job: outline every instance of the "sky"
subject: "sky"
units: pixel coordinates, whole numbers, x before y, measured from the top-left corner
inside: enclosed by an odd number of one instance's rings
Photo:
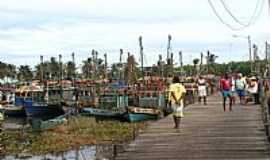
[[[33,66],[39,63],[39,58],[42,54],[45,60],[49,60],[51,56],[57,57],[61,53],[65,62],[71,60],[71,53],[74,52],[77,66],[81,66],[81,61],[90,56],[92,49],[98,50],[100,58],[103,58],[103,54],[107,52],[109,65],[118,61],[120,47],[124,50],[124,58],[127,57],[127,51],[135,55],[137,61],[139,61],[139,48],[138,37],[142,36],[145,60],[144,65],[148,66],[157,62],[159,53],[166,59],[167,38],[169,33],[172,37],[172,50],[175,55],[174,61],[179,65],[178,60],[178,52],[182,50],[184,64],[191,64],[194,58],[199,58],[202,51],[205,55],[207,50],[209,50],[218,56],[217,62],[221,63],[231,61],[248,60],[248,46],[247,35],[250,35],[252,43],[256,43],[259,47],[259,56],[264,57],[264,48],[265,41],[270,40],[270,14],[266,0],[224,0],[224,1],[231,11],[242,23],[248,23],[259,1],[258,10],[262,10],[255,22],[252,21],[252,25],[237,31],[233,31],[219,21],[210,6],[207,0],[110,0],[26,0],[22,1],[14,0],[0,1],[0,61],[11,63],[18,65],[28,65]],[[211,0],[217,11],[224,21],[237,28],[241,28],[229,15],[223,7],[220,0]],[[242,37],[235,38],[231,35],[238,35]]]

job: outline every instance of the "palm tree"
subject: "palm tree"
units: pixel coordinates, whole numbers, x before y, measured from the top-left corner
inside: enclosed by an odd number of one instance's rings
[[[197,74],[197,65],[199,64],[200,60],[201,59],[196,58],[193,60],[194,70],[194,74]]]
[[[51,57],[49,65],[50,78],[54,80],[57,80],[60,76],[60,64],[57,62],[55,57]]]
[[[30,65],[21,65],[18,70],[18,72],[17,76],[18,80],[23,81],[28,81],[32,80],[33,76],[33,74],[29,66]]]
[[[76,73],[76,70],[75,65],[72,61],[68,61],[70,62],[67,62],[65,66],[65,70],[66,78],[69,79],[73,79]]]
[[[7,64],[0,61],[0,79],[1,79],[5,78],[7,74],[7,69],[6,71],[7,67]]]
[[[93,66],[93,62],[92,58],[86,58],[88,59],[83,61],[82,70],[82,76],[87,79],[92,77]]]

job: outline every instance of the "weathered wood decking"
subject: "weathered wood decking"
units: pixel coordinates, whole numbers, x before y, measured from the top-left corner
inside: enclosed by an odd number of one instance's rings
[[[205,159],[216,159],[214,160],[225,159],[270,159],[270,146],[265,135],[264,128],[261,118],[261,109],[259,106],[249,105],[246,106],[234,105],[232,113],[231,111],[224,112],[221,103],[221,97],[217,95],[209,97],[210,98],[207,106],[196,104],[188,106],[185,111],[185,118],[183,119],[180,131],[173,130],[173,122],[171,116],[167,117],[156,122],[151,123],[147,130],[141,134],[127,147],[123,153],[118,153],[117,160],[148,160],[153,159],[172,160],[181,159],[185,160],[192,159],[196,159],[200,160]]]

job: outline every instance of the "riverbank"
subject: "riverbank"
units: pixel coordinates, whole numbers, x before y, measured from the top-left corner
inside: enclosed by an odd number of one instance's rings
[[[40,155],[50,153],[55,154],[59,153],[82,146],[86,145],[105,144],[116,144],[131,141],[134,135],[134,129],[138,131],[142,131],[146,127],[146,123],[135,123],[137,124],[114,121],[96,121],[95,118],[78,116],[79,117],[70,117],[68,122],[57,127],[57,128],[40,132],[26,131],[2,131],[0,137],[2,149],[2,154],[5,155],[28,154],[33,155]]]

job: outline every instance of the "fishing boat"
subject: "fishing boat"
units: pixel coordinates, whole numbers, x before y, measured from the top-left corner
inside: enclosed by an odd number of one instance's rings
[[[133,86],[134,87],[129,90],[129,99],[132,99],[131,103],[129,100],[130,105],[125,108],[127,108],[126,112],[123,116],[124,119],[130,122],[144,121],[151,120],[155,120],[162,116],[161,115],[163,108],[165,105],[164,92],[164,88],[162,84],[160,82],[162,81],[157,77],[144,77],[144,79],[141,79],[141,82],[139,82]]]
[[[55,98],[56,97],[60,94],[60,91],[54,91],[56,90],[49,91],[48,89],[44,90],[42,86],[36,85],[35,84],[31,86],[31,99],[24,100],[24,106],[27,117],[28,116],[32,117],[32,116],[51,115],[55,115],[55,116],[63,114],[64,112],[60,101],[54,101],[54,99],[50,99],[51,97]]]
[[[25,114],[25,110],[23,106],[7,105],[5,105],[4,110],[4,115],[10,117],[19,117],[27,115]]]
[[[39,118],[34,118],[30,120],[31,124],[33,130],[44,130],[53,129],[60,125],[66,123],[64,122],[68,122],[67,121],[66,115],[59,115],[61,116],[57,116],[57,117],[46,120],[43,120]]]
[[[4,115],[8,117],[21,117],[26,115],[25,112],[24,105],[24,101],[26,100],[30,100],[31,98],[29,94],[29,92],[26,85],[18,85],[16,89],[12,91],[9,91],[9,93],[7,93],[5,103],[2,104],[4,111]]]
[[[124,114],[123,113],[123,118],[130,122],[135,122],[151,120],[157,120],[161,114],[161,111],[157,109],[146,108],[136,107],[128,107],[128,111]]]
[[[113,111],[104,109],[92,108],[83,108],[82,113],[81,111],[81,115],[86,116],[90,116],[104,118],[114,119],[118,119],[121,118],[121,113],[117,111]]]
[[[93,116],[99,118],[118,119],[122,119],[122,115],[125,111],[125,107],[124,109],[127,99],[128,98],[124,96],[123,91],[123,87],[120,87],[114,84],[105,84],[103,83],[102,87],[100,84],[98,91],[90,93],[97,93],[95,94],[91,94],[94,101],[94,105],[91,106],[93,107],[87,107],[82,109],[82,113],[80,114],[87,116]],[[94,99],[98,98],[98,100]]]

